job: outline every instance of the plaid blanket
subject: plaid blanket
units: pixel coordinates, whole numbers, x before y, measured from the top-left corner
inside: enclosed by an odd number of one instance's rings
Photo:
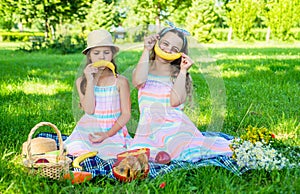
[[[156,162],[149,162],[150,170],[148,177],[153,178],[173,171],[177,169],[188,169],[201,167],[206,166],[216,166],[224,168],[228,170],[237,175],[240,175],[251,169],[245,168],[240,169],[236,162],[230,157],[224,156],[217,156],[215,157],[206,159],[202,159],[196,162],[190,162],[174,160],[171,161],[171,164],[168,165],[155,163]],[[115,178],[112,172],[112,167],[116,160],[116,159],[103,160],[97,156],[85,159],[80,165],[84,168],[85,171],[92,173],[93,177],[100,176],[106,176],[115,179]],[[229,140],[235,137],[219,132],[202,132],[204,136],[220,136],[224,138]],[[37,137],[43,137],[50,138],[55,140],[58,146],[59,146],[57,134],[55,133],[44,132],[37,134]],[[62,135],[63,140],[67,139],[68,135]],[[69,155],[68,155],[73,161],[76,157]],[[74,168],[73,171],[79,171],[79,169]]]

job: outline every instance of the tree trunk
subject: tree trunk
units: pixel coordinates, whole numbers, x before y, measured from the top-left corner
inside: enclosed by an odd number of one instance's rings
[[[53,26],[54,25],[50,25],[51,32],[52,40],[55,40],[55,30]]]
[[[266,35],[266,42],[269,42],[270,38],[270,35],[271,31],[270,27],[268,27]]]
[[[155,19],[156,25],[156,32],[157,34],[160,30],[160,26],[161,28],[160,24],[161,26],[160,21],[160,14],[161,10],[160,5],[159,3],[157,6],[157,15]]]
[[[232,36],[232,27],[230,27],[229,30],[227,40],[229,42],[231,42]]]
[[[46,8],[45,4],[43,1],[43,6],[45,17],[44,15],[44,20],[45,24],[44,22],[45,28],[45,39],[48,39],[49,35],[48,18],[47,12],[48,14],[47,10],[48,11]]]
[[[156,32],[157,34],[160,30],[160,20],[158,15],[155,20],[156,20]]]
[[[44,22],[45,28],[45,39],[48,39],[49,35],[48,25],[48,21],[46,17],[45,19],[45,24]]]

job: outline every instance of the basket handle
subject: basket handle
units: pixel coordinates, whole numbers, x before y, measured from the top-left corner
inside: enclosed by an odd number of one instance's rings
[[[59,153],[58,160],[63,160],[64,158],[64,153],[63,142],[60,131],[58,129],[55,125],[49,122],[41,122],[37,124],[36,124],[31,130],[28,136],[27,143],[26,156],[29,161],[33,160],[32,159],[31,148],[31,143],[32,137],[36,130],[40,127],[45,126],[49,126],[57,133],[59,144]]]

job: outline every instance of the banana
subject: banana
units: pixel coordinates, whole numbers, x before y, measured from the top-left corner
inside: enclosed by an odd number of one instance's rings
[[[78,169],[82,170],[82,167],[80,165],[81,162],[87,158],[96,156],[98,152],[96,151],[91,151],[93,152],[89,152],[81,155],[74,159],[73,163],[72,164],[73,167],[76,168],[80,168]]]
[[[154,47],[154,50],[157,55],[163,59],[170,61],[172,61],[181,57],[182,53],[178,53],[172,54],[164,52],[159,46],[157,42]]]
[[[108,61],[104,60],[101,60],[96,62],[92,65],[95,67],[103,67],[101,66],[107,67],[112,70],[113,73],[116,78],[117,76],[115,71],[115,67],[114,64]]]

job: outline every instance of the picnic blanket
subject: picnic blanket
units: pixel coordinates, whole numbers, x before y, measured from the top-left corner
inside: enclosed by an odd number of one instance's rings
[[[212,158],[202,159],[196,162],[191,162],[175,160],[172,160],[170,165],[160,164],[149,161],[150,171],[148,177],[150,178],[154,178],[160,175],[164,175],[165,174],[173,171],[177,169],[188,169],[201,167],[208,166],[216,166],[224,168],[239,176],[250,169],[246,168],[240,168],[234,160],[230,157],[219,155],[221,156],[216,156]],[[110,178],[116,179],[112,172],[112,168],[113,164],[118,160],[112,159],[104,160],[96,156],[94,157],[88,158],[83,161],[81,165],[85,171],[92,173],[93,178],[97,176],[106,176]],[[233,139],[235,137],[219,132],[201,132],[205,136],[219,136],[229,140]],[[37,133],[37,137],[43,137],[50,138],[55,140],[58,146],[59,146],[58,138],[56,133],[42,132],[38,134]],[[68,135],[62,135],[63,140],[67,139]],[[76,157],[69,155],[68,155],[73,161]],[[74,168],[73,171],[79,171],[79,169]]]

